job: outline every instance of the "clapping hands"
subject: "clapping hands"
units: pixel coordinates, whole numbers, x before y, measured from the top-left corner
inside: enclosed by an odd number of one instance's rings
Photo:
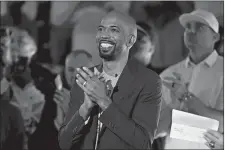
[[[109,105],[110,105],[112,101],[111,100],[107,95],[107,90],[106,85],[104,79],[99,76],[98,74],[94,74],[92,71],[85,67],[81,68],[77,68],[78,75],[77,73],[76,77],[77,77],[76,81],[79,86],[93,103],[95,103],[103,110],[107,109]]]
[[[64,114],[66,114],[68,110],[68,107],[70,99],[70,91],[64,88],[60,89],[62,90],[57,90],[55,91],[53,99],[59,107],[63,110]]]
[[[182,99],[182,96],[188,91],[187,89],[188,85],[182,77],[181,74],[174,72],[173,73],[174,77],[166,77],[164,78],[163,83],[172,93],[178,100]]]

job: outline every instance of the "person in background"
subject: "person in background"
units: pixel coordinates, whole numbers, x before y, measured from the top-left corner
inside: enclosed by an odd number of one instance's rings
[[[34,124],[38,123],[40,118],[35,117],[41,115],[37,112],[33,112],[29,109],[32,109],[32,103],[36,103],[38,102],[41,108],[43,108],[44,102],[43,98],[45,97],[39,92],[35,89],[30,72],[30,71],[27,66],[28,65],[30,64],[31,58],[36,52],[37,49],[35,43],[29,35],[25,31],[15,28],[7,28],[9,29],[11,33],[10,38],[10,43],[8,51],[10,51],[11,56],[11,65],[10,63],[11,72],[10,76],[8,76],[9,85],[9,89],[10,89],[12,93],[12,97],[10,101],[11,104],[14,105],[20,109],[23,118],[26,134],[27,135],[25,140],[27,140],[28,136],[32,134],[36,129],[36,125]],[[41,100],[37,100],[37,95],[40,99]],[[26,149],[27,145],[25,145]]]
[[[1,96],[0,101],[0,134],[0,149],[3,150],[9,150],[14,149],[19,150],[23,150],[24,146],[25,129],[24,128],[23,118],[22,118],[20,110],[16,107],[10,104],[9,101],[9,97],[7,98],[4,96],[0,95]]]
[[[157,33],[158,37],[158,40],[155,49],[156,50],[152,58],[151,67],[159,73],[160,73],[168,67],[177,63],[183,60],[187,55],[188,51],[185,46],[183,40],[183,34],[184,30],[182,26],[180,25],[179,21],[179,17],[183,12],[184,11],[176,1],[160,1],[156,2],[152,1],[154,2],[149,2],[149,5],[144,5],[144,9],[147,14],[148,18],[148,24],[152,24],[151,25]],[[185,6],[188,10],[189,5],[185,5]]]
[[[154,54],[155,50],[155,46],[157,38],[156,32],[153,31],[153,28],[152,28],[147,24],[143,22],[138,22],[137,25],[137,40],[132,48],[131,48],[129,56],[133,57],[139,61],[142,64],[147,67],[151,62],[152,56]]]
[[[184,111],[206,117],[214,119],[219,121],[219,132],[223,132],[223,105],[224,101],[223,92],[224,87],[223,62],[223,57],[219,56],[214,47],[215,43],[219,40],[219,25],[217,20],[215,16],[210,12],[203,10],[199,9],[189,13],[181,15],[179,19],[181,24],[185,28],[184,37],[184,41],[186,46],[189,50],[189,54],[186,59],[172,66],[167,69],[160,75],[163,81],[163,98],[162,107],[158,131],[158,133],[167,133],[163,135],[169,134],[171,121],[172,113],[172,109],[176,109]],[[167,141],[168,146],[184,146],[188,146],[185,148],[191,148],[192,145],[178,144],[174,139],[169,142]],[[214,148],[215,144],[213,140],[210,147]]]
[[[91,67],[93,66],[92,61],[92,55],[88,52],[84,50],[80,49],[82,50],[76,50],[71,52],[66,58],[64,73],[64,75],[66,82],[69,87],[66,89],[71,89],[72,86],[74,81],[76,72],[76,68],[83,67],[81,66]]]
[[[64,117],[67,112],[70,99],[70,90],[74,83],[75,76],[77,73],[76,68],[82,67],[83,66],[88,67],[88,68],[93,66],[92,61],[92,55],[86,51],[81,49],[79,49],[74,51],[73,51],[67,55],[65,62],[65,66],[63,72],[56,78],[59,78],[59,84],[62,83],[62,88],[60,88],[60,84],[58,89],[56,89],[54,96],[54,100],[58,105],[58,114],[56,119],[55,120],[55,125],[59,128],[63,122]]]
[[[9,150],[13,149],[20,150],[24,150],[24,138],[25,132],[23,120],[19,109],[9,103],[11,97],[10,96],[10,92],[8,84],[6,80],[7,75],[8,71],[8,66],[11,65],[11,61],[9,56],[10,54],[8,46],[10,33],[8,32],[10,31],[3,29],[5,28],[0,28],[0,36],[1,40],[0,51],[0,99],[0,149],[3,150]]]
[[[43,68],[43,67],[33,60],[35,54],[37,50],[36,44],[32,37],[24,30],[19,29],[15,27],[5,27],[5,30],[8,30],[10,34],[9,38],[8,51],[3,53],[3,60],[4,62],[8,61],[9,65],[9,76],[6,77],[8,82],[12,97],[10,103],[18,108],[21,112],[23,118],[25,129],[26,135],[24,148],[31,150],[37,150],[41,149],[45,150],[52,149],[59,149],[58,145],[57,138],[58,131],[54,124],[54,120],[56,117],[56,104],[53,100],[53,96],[55,89],[54,80],[55,76],[51,74],[48,70]]]
[[[216,42],[215,46],[215,50],[217,51],[220,56],[224,57],[224,29],[221,25],[219,28],[220,38],[221,39],[217,42]]]
[[[151,26],[144,22],[137,22],[137,40],[132,48],[131,47],[130,53],[129,55],[136,59],[139,62],[150,69],[151,69],[157,72],[158,73],[160,73],[158,69],[154,68],[152,68],[150,64],[151,64],[152,56],[154,55],[155,49],[156,43],[157,45],[158,36],[157,34]],[[153,149],[162,149],[163,146],[165,142],[165,138],[158,138],[154,140],[152,146]]]

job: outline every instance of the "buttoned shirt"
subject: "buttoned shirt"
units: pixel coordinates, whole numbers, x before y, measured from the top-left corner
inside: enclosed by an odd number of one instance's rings
[[[27,85],[24,89],[22,89],[12,82],[11,85],[11,86],[13,93],[14,96],[10,102],[12,104],[16,106],[20,109],[23,119],[26,120],[32,119],[36,122],[39,123],[41,118],[42,111],[44,107],[45,101],[44,95],[36,88],[34,84],[31,83]]]
[[[170,67],[160,75],[162,79],[168,76],[172,76],[172,73],[175,72],[181,74],[186,83],[190,83],[189,84],[188,90],[196,96],[208,107],[215,108],[213,109],[219,110],[223,110],[223,59],[222,57],[218,55],[216,51],[213,51],[207,58],[198,64],[196,65],[192,63],[188,57],[183,61],[171,67]],[[167,104],[171,103],[172,99],[169,89],[164,86],[163,87],[163,97],[165,101]]]
[[[184,60],[177,64],[168,68],[160,75],[162,79],[165,77],[172,77],[174,72],[179,73],[182,77],[185,83],[189,83],[188,90],[201,100],[202,103],[206,106],[213,109],[223,111],[223,100],[224,102],[223,93],[224,84],[223,79],[223,58],[217,54],[214,50],[209,56],[197,65],[193,64],[188,57]],[[180,105],[180,102],[175,100],[172,96],[170,91],[167,87],[163,86],[162,91],[163,96],[163,100],[161,112],[162,117],[159,122],[159,133],[164,131],[169,132],[165,130],[170,130],[169,124],[171,123],[171,113],[168,113],[167,109],[173,108],[178,109]]]

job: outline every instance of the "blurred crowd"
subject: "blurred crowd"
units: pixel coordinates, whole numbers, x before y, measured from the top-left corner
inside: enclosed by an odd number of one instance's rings
[[[187,39],[191,32],[196,32],[199,30],[206,30],[202,24],[183,24],[181,16],[183,14],[189,13],[197,9],[198,4],[192,1],[184,2],[171,1],[155,2],[121,2],[99,1],[93,2],[89,1],[61,2],[46,1],[40,2],[28,2],[22,1],[12,2],[1,1],[1,51],[0,73],[1,88],[0,99],[1,115],[0,122],[1,126],[0,145],[3,150],[13,149],[20,150],[26,149],[33,150],[60,150],[58,142],[58,131],[63,122],[65,114],[67,113],[70,99],[70,90],[73,85],[77,68],[82,66],[91,67],[97,65],[101,59],[99,56],[95,40],[96,31],[102,16],[108,12],[114,10],[122,11],[130,15],[136,20],[138,30],[138,36],[136,42],[130,51],[130,57],[133,57],[148,68],[153,70],[158,73],[163,80],[167,79],[172,82],[165,81],[163,91],[163,101],[157,136],[153,144],[153,149],[164,149],[167,141],[167,136],[170,130],[172,109],[178,109],[184,111],[215,119],[221,123],[217,134],[218,140],[223,132],[223,78],[224,32],[223,17],[221,18],[221,14],[223,15],[223,7],[220,14],[213,14],[217,17],[212,21],[212,13],[206,11],[194,12],[200,15],[211,16],[208,26],[213,29],[213,33],[206,32],[200,41],[199,52],[193,52],[189,51],[191,40]],[[192,99],[188,102],[182,103],[180,99],[186,99]],[[214,141],[214,146],[222,146]],[[190,55],[197,59],[189,60]],[[204,66],[204,61],[207,66]]]

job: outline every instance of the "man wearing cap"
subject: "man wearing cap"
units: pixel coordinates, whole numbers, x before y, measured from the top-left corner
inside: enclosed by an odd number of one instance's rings
[[[186,59],[172,66],[167,69],[160,75],[163,81],[163,98],[160,121],[158,131],[158,136],[164,136],[168,134],[170,130],[171,121],[172,113],[172,109],[176,109],[199,115],[217,120],[220,122],[219,129],[220,132],[223,132],[223,90],[224,86],[223,77],[223,58],[217,54],[217,53],[214,49],[214,45],[219,39],[219,33],[218,35],[219,26],[218,22],[216,18],[212,13],[202,10],[196,10],[188,14],[181,15],[179,19],[181,24],[185,28],[184,37],[184,41],[186,46],[189,50],[189,54]],[[172,142],[168,142],[166,148],[195,148],[197,147],[191,147],[192,144],[179,143],[174,138]],[[215,145],[215,141],[210,141],[207,145],[211,145],[212,149]]]
[[[89,67],[88,68],[93,66],[92,61],[92,55],[88,52],[86,50],[78,49],[74,51],[73,51],[67,55],[65,62],[65,66],[62,72],[57,76],[60,79],[59,84],[57,84],[57,88],[54,94],[54,100],[58,105],[58,113],[57,117],[54,122],[55,122],[56,127],[60,127],[63,122],[64,118],[64,116],[66,113],[68,109],[68,105],[70,100],[70,91],[73,85],[75,77],[76,72],[77,74],[76,68],[83,66]],[[60,87],[61,85],[61,89]]]

